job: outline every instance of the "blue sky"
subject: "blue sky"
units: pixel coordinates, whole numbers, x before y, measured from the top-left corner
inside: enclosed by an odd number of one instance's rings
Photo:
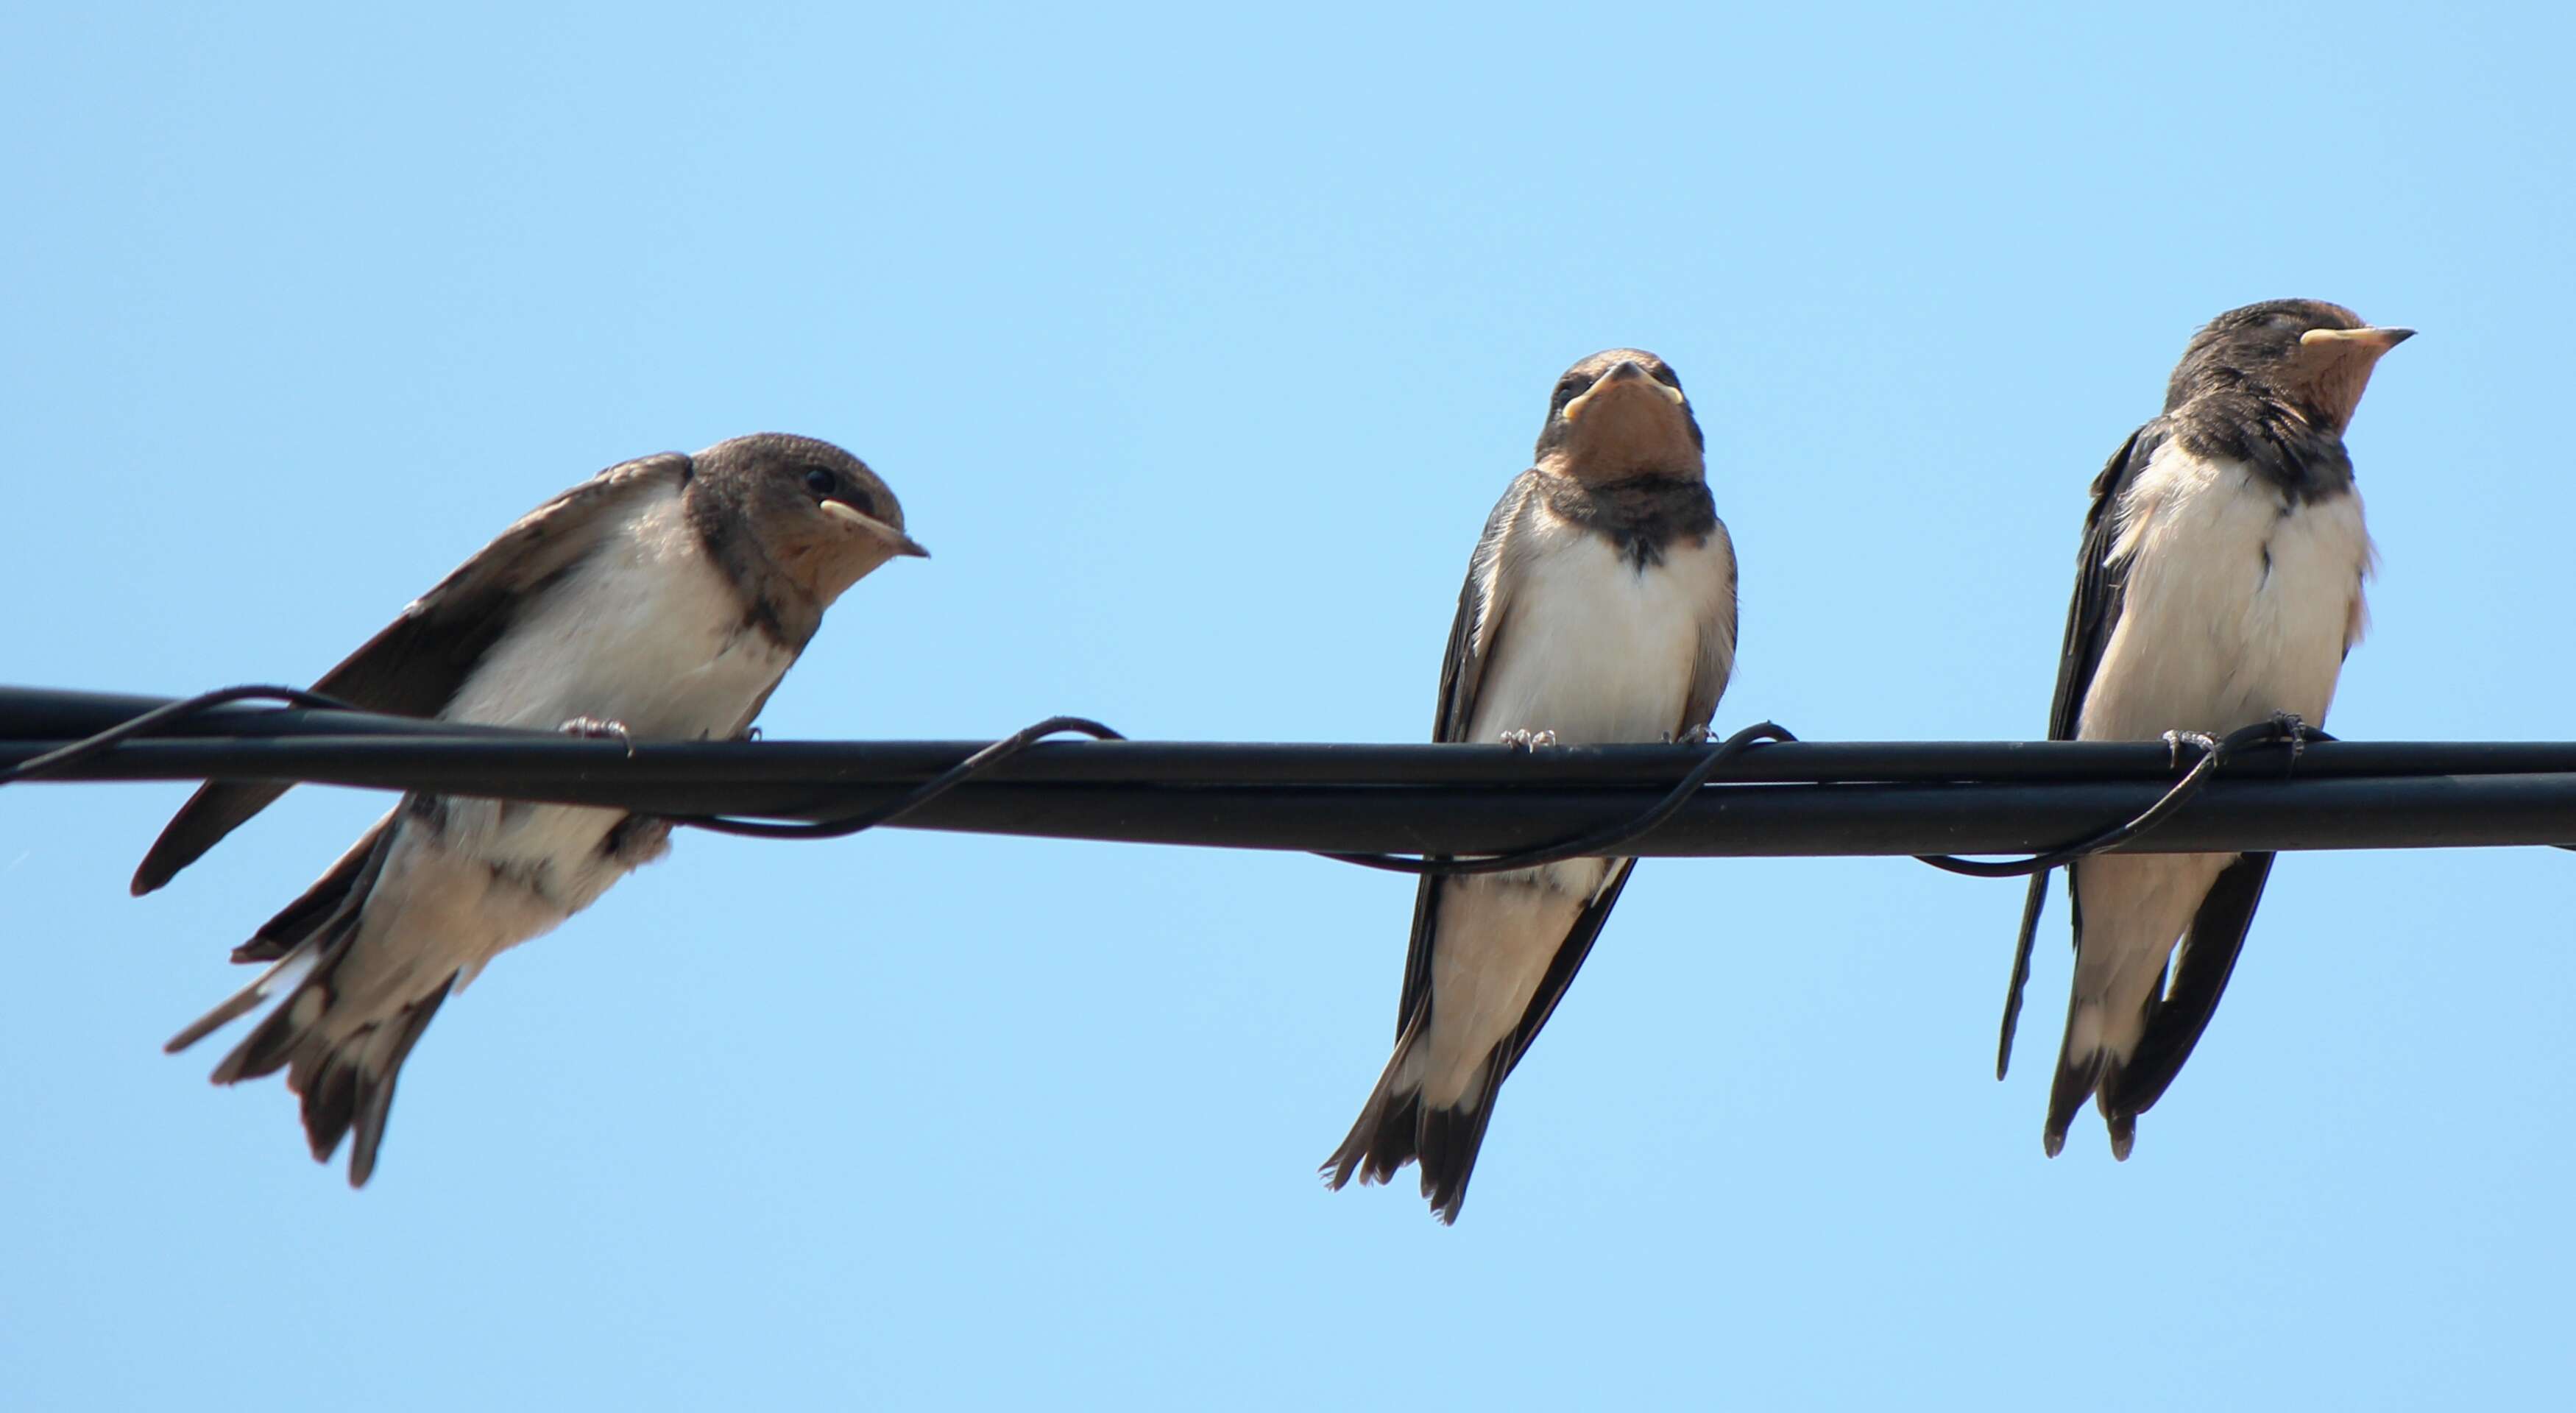
[[[647,5],[530,14],[21,7],[0,18],[0,381],[14,438],[8,678],[139,692],[312,678],[521,511],[610,461],[769,427],[836,439],[883,472],[936,559],[895,565],[845,598],[764,719],[772,737],[986,737],[1062,710],[1169,739],[1419,740],[1465,555],[1569,361],[1617,343],[1663,353],[1691,386],[1744,570],[1743,658],[1718,727],[1773,717],[1812,739],[2016,739],[2042,731],[2087,481],[2144,417],[2191,328],[2238,302],[2307,294],[2424,331],[2385,363],[2350,436],[2384,565],[2330,725],[2354,739],[2566,738],[2570,490],[2558,431],[2576,314],[2564,18],[2345,5],[2292,13],[1497,11],[786,11],[717,18]],[[2302,855],[2282,862],[2219,1021],[2122,1166],[2089,1121],[2053,1163],[2038,1138],[2068,952],[2053,909],[2015,1075],[1988,1069],[2018,890],[1890,861],[1652,861],[1500,1106],[1461,1225],[1436,1227],[1408,1187],[1326,1194],[1312,1177],[1383,1064],[1412,886],[1302,857],[880,833],[820,846],[695,837],[451,1003],[411,1061],[376,1183],[360,1194],[308,1160],[280,1085],[217,1091],[158,1043],[240,982],[224,953],[332,859],[381,801],[304,790],[149,900],[123,888],[180,786],[1,792],[0,1387],[13,1407],[889,1406],[1660,1406],[1713,1399],[1817,1407],[2483,1406],[2556,1397],[2568,1380],[2570,855],[2530,851]]]

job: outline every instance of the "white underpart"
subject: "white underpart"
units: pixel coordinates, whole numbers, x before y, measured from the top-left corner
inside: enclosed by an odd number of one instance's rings
[[[1498,594],[1489,583],[1486,602],[1506,601],[1506,623],[1482,682],[1468,739],[1490,743],[1508,730],[1553,730],[1560,745],[1660,741],[1680,729],[1704,623],[1732,612],[1733,560],[1726,536],[1718,531],[1702,545],[1669,544],[1663,562],[1640,572],[1606,537],[1560,521],[1541,505],[1515,534],[1534,534],[1535,552],[1519,562],[1527,577]],[[1519,1023],[1575,918],[1611,875],[1608,860],[1580,859],[1521,872],[1460,878],[1446,883],[1430,969],[1431,1029],[1411,1051],[1411,1074],[1432,1106],[1450,1106],[1469,1096],[1477,1069],[1493,1046]]]
[[[2222,734],[2286,711],[2321,726],[2331,703],[2349,636],[2359,631],[2361,586],[2373,556],[2357,492],[2290,508],[2279,490],[2238,463],[2201,461],[2170,442],[2153,457],[2120,501],[2111,557],[2130,561],[2124,608],[2089,690],[2077,736],[2087,740],[2153,739],[2170,730]],[[2108,855],[2074,866],[2083,925],[2066,1046],[2071,1059],[2105,1047],[2125,1062],[2140,1038],[2139,1009],[2213,881],[2236,855]]]
[[[577,716],[621,722],[636,739],[699,739],[736,732],[794,657],[758,631],[747,632],[741,597],[706,556],[676,493],[638,509],[569,580],[546,591],[534,614],[515,625],[458,693],[442,719],[552,729]],[[332,1025],[351,1031],[426,995],[454,971],[468,982],[494,955],[550,929],[592,902],[628,869],[599,851],[621,810],[452,799],[440,835],[398,819],[391,853],[371,895],[350,955],[336,973]]]

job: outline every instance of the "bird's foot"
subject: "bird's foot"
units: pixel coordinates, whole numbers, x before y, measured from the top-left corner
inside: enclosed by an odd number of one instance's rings
[[[1687,727],[1678,733],[1666,733],[1663,739],[1666,744],[1697,745],[1706,744],[1711,739],[1709,728],[1704,724]]]
[[[630,757],[635,753],[635,743],[628,727],[622,722],[612,719],[601,719],[583,715],[566,720],[557,728],[561,734],[586,739],[609,739],[621,743]]]
[[[1522,729],[1502,732],[1499,738],[1501,743],[1516,751],[1529,752],[1541,747],[1553,747],[1558,744],[1557,735],[1553,730],[1534,731]]]
[[[2205,757],[2216,754],[2219,745],[2212,736],[2204,732],[2168,730],[2161,735],[2169,750],[2169,766],[2179,768],[2181,764],[2181,751],[2185,744],[2193,746]]]
[[[2278,738],[2286,741],[2290,747],[2291,760],[2294,765],[2303,752],[2312,733],[2311,729],[2298,714],[2286,711],[2274,712],[2271,719]]]

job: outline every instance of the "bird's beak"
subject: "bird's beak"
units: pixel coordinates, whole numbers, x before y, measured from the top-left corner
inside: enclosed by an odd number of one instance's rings
[[[2404,328],[2367,327],[2358,329],[2313,329],[2302,334],[2300,341],[2303,349],[2352,350],[2365,351],[2374,359],[2414,335],[2415,330]]]
[[[1673,406],[1680,406],[1686,400],[1680,390],[1657,380],[1640,364],[1633,360],[1624,360],[1597,380],[1591,388],[1567,404],[1561,416],[1572,423],[1597,399],[1609,400],[1628,396],[1631,388],[1649,388],[1663,395]]]
[[[856,529],[871,534],[887,544],[894,555],[927,558],[930,552],[902,531],[863,513],[840,500],[826,499],[819,502],[820,509],[827,515]]]

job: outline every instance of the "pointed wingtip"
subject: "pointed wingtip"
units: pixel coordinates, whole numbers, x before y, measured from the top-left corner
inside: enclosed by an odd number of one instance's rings
[[[172,830],[165,827],[163,834],[156,839],[138,865],[129,883],[130,895],[136,897],[144,896],[165,886],[196,857],[201,856],[204,850],[182,857],[174,857],[179,851],[171,846]]]
[[[138,866],[129,883],[130,896],[142,897],[167,885],[177,874],[205,852],[205,848],[184,851],[171,846],[172,830],[165,830],[164,834],[157,839]]]
[[[191,824],[199,809],[197,797],[192,797],[156,838],[135,870],[129,885],[131,897],[144,896],[168,884],[178,873],[204,854],[221,835],[198,846],[178,842],[183,835],[196,832],[182,827]],[[215,788],[209,785],[200,791],[201,796]]]
[[[131,893],[138,897],[160,888],[287,791],[287,785],[210,782],[200,787],[169,821],[147,851],[130,884]]]

